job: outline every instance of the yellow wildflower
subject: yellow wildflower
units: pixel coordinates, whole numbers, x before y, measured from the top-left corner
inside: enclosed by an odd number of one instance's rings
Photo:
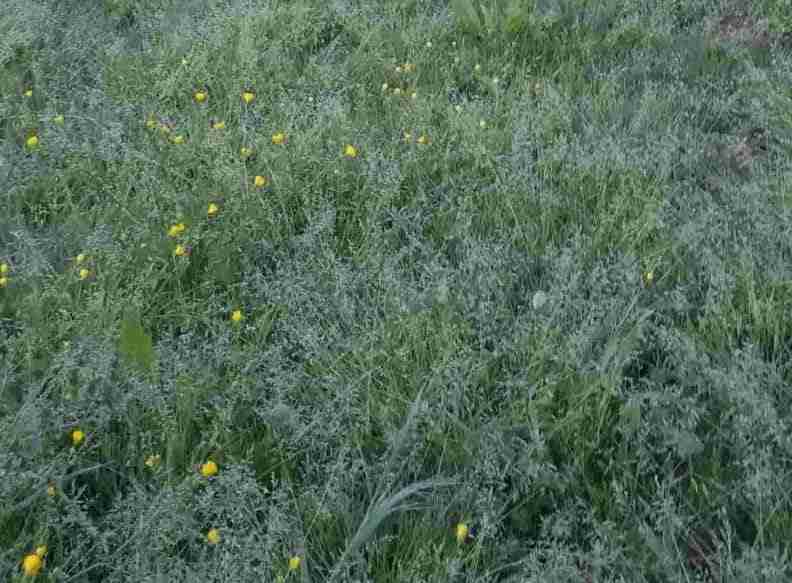
[[[404,135],[404,141],[408,143],[411,142],[412,138],[412,134],[409,132],[405,132]]]
[[[161,460],[161,456],[158,454],[156,455],[152,455],[147,458],[144,464],[150,468],[152,468],[158,466]]]
[[[301,558],[299,556],[295,555],[296,556],[292,556],[289,560],[288,565],[290,571],[296,571],[299,567],[301,562]]]
[[[461,544],[467,539],[469,533],[469,529],[467,525],[463,523],[459,523],[456,527],[456,538],[458,543]]]
[[[85,254],[79,253],[75,258],[75,263],[78,265],[82,264],[86,259],[86,258]]]
[[[429,139],[428,138],[426,135],[421,135],[417,140],[418,143],[423,145],[424,144],[428,144]]]
[[[200,470],[201,474],[205,477],[211,477],[217,475],[218,471],[218,467],[216,463],[209,459],[206,463],[202,464]]]
[[[34,135],[29,137],[26,141],[26,145],[30,148],[34,148],[39,145],[39,140],[37,136]]]
[[[40,572],[42,567],[42,559],[38,555],[34,554],[28,554],[23,560],[22,567],[23,571],[26,576],[33,577],[37,576]]]
[[[218,130],[225,129],[226,126],[224,121],[217,121],[213,123],[212,128]]]
[[[59,114],[59,115],[54,116],[52,121],[56,124],[61,126],[63,125],[65,120],[63,115]]]
[[[54,485],[50,483],[47,487],[47,495],[50,497],[54,497],[56,494],[56,489]]]
[[[254,183],[256,187],[260,188],[266,186],[267,182],[267,178],[263,176],[259,175],[256,175],[254,179]]]
[[[355,158],[358,154],[358,152],[356,148],[352,145],[347,145],[344,151],[344,155],[350,158]]]
[[[87,268],[83,268],[79,270],[79,274],[78,274],[80,279],[83,280],[87,279],[90,275],[90,270],[86,269]]]
[[[240,149],[240,155],[244,158],[246,158],[252,155],[252,149],[244,146]]]
[[[184,142],[184,137],[180,135],[178,135],[173,137],[173,143],[176,144],[183,144]]]
[[[4,275],[8,273],[10,270],[10,268],[8,264],[4,262],[3,262],[1,263],[0,264],[0,275]]]
[[[241,310],[234,310],[231,315],[231,320],[237,323],[241,321],[243,318],[243,314]]]
[[[146,120],[146,125],[148,129],[154,129],[157,127],[158,123],[156,119],[152,116],[151,116]]]
[[[6,276],[0,276],[0,288],[2,288],[7,287],[9,280]]]
[[[275,134],[272,137],[272,143],[276,145],[280,145],[284,143],[286,137],[284,133],[280,132]]]
[[[36,548],[35,554],[40,558],[43,559],[46,555],[48,551],[48,549],[46,545],[41,545]]]
[[[213,528],[208,531],[207,536],[207,541],[211,544],[218,544],[221,539],[219,530],[217,528]]]
[[[207,210],[208,217],[212,217],[216,216],[219,211],[219,209],[218,205],[214,203],[210,203]]]
[[[242,98],[245,102],[246,104],[250,104],[255,98],[255,94],[253,91],[247,90],[242,93]]]
[[[171,237],[176,237],[180,235],[185,231],[186,227],[183,223],[179,223],[171,226],[167,234]]]
[[[654,277],[654,273],[650,270],[644,274],[644,279],[646,286],[650,285],[653,281]]]
[[[85,439],[85,435],[83,431],[79,429],[75,429],[71,434],[72,441],[74,446],[80,445]]]
[[[199,103],[203,103],[207,98],[208,97],[208,93],[207,92],[203,90],[199,90],[194,93],[194,97],[195,101]]]
[[[187,252],[185,246],[178,244],[174,250],[174,255],[178,257],[186,256]]]
[[[29,97],[28,98],[32,97],[33,94],[32,89],[27,89],[24,93],[25,97]]]

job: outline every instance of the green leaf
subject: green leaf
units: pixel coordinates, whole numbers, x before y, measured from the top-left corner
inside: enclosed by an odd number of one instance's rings
[[[154,352],[151,338],[144,330],[140,321],[140,317],[136,310],[130,308],[125,314],[122,321],[119,342],[119,351],[123,359],[129,364],[140,367],[144,371],[150,371],[154,358]]]
[[[452,0],[451,5],[452,11],[458,23],[463,30],[474,32],[479,32],[482,24],[480,17],[474,5],[471,0]]]

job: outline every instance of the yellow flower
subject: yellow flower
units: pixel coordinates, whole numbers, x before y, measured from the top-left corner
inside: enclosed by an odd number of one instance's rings
[[[50,484],[47,488],[47,495],[50,497],[54,497],[56,494],[56,489],[54,485]]]
[[[86,259],[86,257],[84,254],[80,253],[75,258],[75,263],[78,265],[82,264]]]
[[[249,157],[252,153],[252,149],[247,147],[242,147],[240,150],[240,155],[244,158],[245,158]]]
[[[79,429],[75,429],[71,434],[72,441],[74,446],[80,445],[85,439],[85,435],[83,431]]]
[[[173,137],[173,143],[176,144],[183,144],[184,142],[184,137],[180,135],[178,135]]]
[[[246,104],[250,104],[255,98],[255,93],[251,91],[244,91],[242,94],[242,98],[245,102]]]
[[[239,322],[243,319],[243,315],[241,310],[234,310],[231,315],[231,320],[238,323]]]
[[[183,223],[179,223],[171,226],[167,234],[171,237],[176,237],[180,235],[185,231],[186,227]]]
[[[208,531],[207,536],[207,541],[211,544],[218,544],[221,538],[219,530],[217,528],[213,528]]]
[[[32,89],[27,89],[24,93],[25,96],[29,98],[32,97],[33,94]]]
[[[58,125],[63,125],[65,120],[63,115],[60,115],[60,114],[53,117],[53,122]]]
[[[296,571],[299,567],[301,562],[301,558],[299,556],[295,555],[296,556],[292,556],[289,560],[288,566],[290,571]]]
[[[37,136],[33,135],[35,136],[31,136],[27,139],[26,143],[29,148],[34,148],[39,145],[39,140]]]
[[[147,458],[144,464],[150,468],[153,468],[160,464],[161,458],[161,457],[158,453],[157,455],[152,455]]]
[[[254,183],[256,187],[260,188],[266,186],[267,182],[267,178],[263,176],[259,175],[256,175],[254,179]]]
[[[186,249],[183,245],[179,244],[180,245],[177,245],[174,251],[174,255],[178,257],[181,257],[186,255],[187,253]]]
[[[412,134],[409,132],[405,132],[404,135],[404,141],[408,143],[412,140]]]
[[[284,133],[280,132],[275,134],[272,137],[272,143],[276,145],[280,145],[284,143],[286,137]]]
[[[208,207],[207,212],[208,216],[211,217],[215,216],[219,211],[219,209],[218,205],[214,203],[210,203]]]
[[[218,467],[216,463],[209,459],[206,463],[202,464],[200,470],[201,474],[205,477],[211,477],[217,475],[218,471]]]
[[[646,285],[648,285],[652,283],[654,278],[654,274],[653,271],[649,271],[645,273],[644,278]]]
[[[146,125],[148,129],[152,129],[156,128],[158,123],[156,119],[152,116],[151,116],[146,120]]]
[[[347,145],[344,151],[344,155],[350,158],[355,158],[358,154],[358,152],[356,148],[352,145]]]
[[[463,523],[459,523],[456,527],[456,538],[458,543],[461,544],[466,540],[469,533],[469,529],[467,525]]]
[[[225,129],[226,126],[224,121],[218,121],[213,123],[212,128],[218,130]]]
[[[43,559],[46,555],[48,551],[48,549],[46,545],[41,545],[36,548],[35,554],[40,558]]]
[[[87,268],[83,268],[79,270],[79,274],[78,274],[80,279],[83,280],[87,279],[90,275],[90,270],[86,269]]]
[[[202,103],[207,99],[208,95],[206,91],[201,90],[194,92],[194,98],[196,102],[201,103]]]
[[[0,288],[2,288],[7,287],[9,280],[8,278],[4,276],[0,276]]]
[[[10,268],[7,263],[3,262],[1,263],[0,264],[0,274],[4,275],[8,273],[10,270]]]
[[[34,554],[29,554],[24,557],[23,563],[22,565],[23,571],[26,576],[33,577],[37,576],[40,572],[42,567],[42,559],[38,555]]]
[[[425,135],[421,135],[417,140],[418,143],[421,144],[427,144],[429,140],[427,136]]]

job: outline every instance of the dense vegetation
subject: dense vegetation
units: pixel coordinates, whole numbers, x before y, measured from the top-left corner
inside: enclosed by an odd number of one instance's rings
[[[225,0],[3,0],[0,32],[0,580],[66,582],[264,581],[479,582],[791,581],[792,193],[792,8],[788,0],[725,3],[715,0]]]

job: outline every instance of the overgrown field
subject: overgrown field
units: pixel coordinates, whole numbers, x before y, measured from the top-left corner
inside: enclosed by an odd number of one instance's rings
[[[0,580],[16,582],[569,582],[792,582],[792,5],[789,0],[203,0],[3,0],[0,12]]]

